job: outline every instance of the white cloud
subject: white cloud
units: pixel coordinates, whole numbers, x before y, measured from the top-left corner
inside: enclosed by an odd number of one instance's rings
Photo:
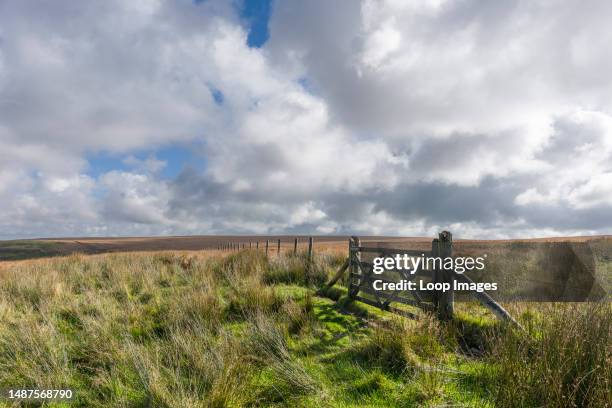
[[[111,171],[103,175],[99,181],[104,191],[103,212],[109,219],[141,224],[154,224],[162,226],[172,223],[165,215],[170,197],[166,184],[155,180],[146,175],[115,171]]]
[[[162,170],[167,166],[167,162],[159,159],[151,155],[144,159],[140,159],[132,155],[130,155],[124,159],[123,158],[123,163],[135,169],[136,171],[147,174],[154,174],[158,173]]]
[[[574,0],[562,6],[544,1],[496,3],[429,1],[275,2],[270,27],[271,39],[262,50],[246,46],[247,35],[232,1],[211,0],[198,4],[158,0],[87,2],[62,1],[37,5],[11,0],[0,3],[0,226],[6,236],[314,231],[422,235],[450,226],[462,230],[464,235],[527,235],[609,231],[612,225],[599,216],[612,207],[612,166],[612,54],[608,50],[612,35],[607,19],[612,6],[603,0],[587,6]],[[173,164],[156,158],[155,149],[177,143],[193,143],[205,145],[206,172],[184,171],[174,180],[160,180],[160,170]],[[88,175],[87,155],[102,152],[120,156],[129,170],[108,169]],[[222,102],[213,100],[211,88],[223,95]],[[152,152],[148,158],[139,159],[141,151]]]
[[[602,174],[597,174],[570,192],[568,199],[571,205],[576,208],[581,209],[603,206],[612,207],[612,173],[606,173]]]

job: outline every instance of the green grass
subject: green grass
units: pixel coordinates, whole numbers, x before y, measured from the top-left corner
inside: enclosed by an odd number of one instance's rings
[[[253,406],[278,407],[326,407],[517,406],[606,406],[610,400],[611,320],[610,305],[514,305],[513,312],[530,333],[522,333],[501,325],[475,304],[460,303],[455,321],[443,323],[424,313],[417,320],[405,319],[349,300],[342,285],[327,290],[318,287],[342,261],[328,254],[317,257],[307,275],[305,257],[267,258],[256,251],[244,251],[222,258],[170,254],[113,254],[91,257],[78,255],[11,267],[0,275],[0,388],[72,388],[75,394],[73,402],[48,406],[113,407],[230,407]]]

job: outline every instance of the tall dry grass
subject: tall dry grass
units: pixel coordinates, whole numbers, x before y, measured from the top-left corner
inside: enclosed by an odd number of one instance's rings
[[[297,259],[271,261],[260,252],[244,251],[227,257],[201,257],[171,253],[147,254],[114,254],[90,257],[78,255],[19,265],[3,270],[0,277],[0,387],[70,388],[75,391],[77,406],[123,406],[212,407],[238,406],[257,403],[260,398],[253,390],[263,367],[276,373],[276,377],[286,383],[282,396],[318,392],[319,388],[289,355],[286,338],[291,330],[298,331],[312,320],[300,305],[280,294],[265,282],[268,271],[280,269],[282,264],[305,265],[303,260]]]
[[[570,407],[612,407],[612,306],[608,303],[556,303],[531,305],[529,309],[522,311],[522,322],[527,329],[526,333],[509,328],[489,334],[490,350],[489,358],[496,368],[497,376],[497,404],[504,407],[525,406]],[[516,314],[525,307],[514,307]]]

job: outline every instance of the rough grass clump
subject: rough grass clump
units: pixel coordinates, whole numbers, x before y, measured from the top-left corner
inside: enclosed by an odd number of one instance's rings
[[[9,330],[0,330],[0,385],[13,385],[30,386],[39,385],[44,386],[61,385],[68,386],[74,370],[66,354],[68,347],[65,337],[60,334],[55,326],[49,321],[36,321],[23,319]]]
[[[263,279],[266,284],[276,284],[280,283],[306,285],[322,286],[327,281],[330,271],[330,266],[327,255],[316,255],[310,261],[304,252],[302,254],[281,256],[270,258],[268,267],[264,273]]]
[[[272,288],[261,283],[260,276],[246,278],[241,281],[234,281],[226,295],[228,302],[225,313],[228,318],[232,318],[243,319],[254,311],[267,313],[276,311],[282,306],[286,299]]]
[[[291,355],[287,341],[288,334],[283,326],[274,321],[271,317],[259,313],[250,317],[245,342],[249,351],[251,359],[261,365],[269,366],[272,370],[277,384],[277,389],[283,398],[287,398],[292,395],[307,394],[321,394],[320,386],[295,358]]]
[[[307,293],[302,303],[297,302],[292,299],[287,300],[282,307],[282,312],[287,322],[287,327],[290,334],[299,334],[313,328],[316,324],[317,321],[314,312],[314,307],[311,294]]]
[[[207,328],[213,330],[221,326],[225,312],[225,307],[218,294],[211,290],[196,290],[189,292],[175,300],[172,304],[168,316],[174,323],[176,327],[182,328],[191,326],[197,324]]]
[[[269,268],[264,272],[263,279],[266,284],[275,284],[279,283],[292,284],[302,284],[306,283],[307,260],[305,258],[296,256],[271,258]]]
[[[412,328],[404,326],[402,327],[405,335],[407,344],[413,352],[423,360],[435,362],[440,360],[441,356],[445,353],[445,345],[448,345],[448,335],[437,319],[432,315],[427,314],[422,316],[418,321],[412,324]]]
[[[131,362],[131,369],[136,372],[138,388],[142,390],[142,399],[145,405],[178,407],[187,406],[221,407],[234,406],[242,406],[251,400],[248,388],[254,373],[245,358],[240,342],[229,332],[223,331],[216,335],[201,327],[193,326],[189,331],[172,332],[167,342],[155,344],[149,347],[133,344],[128,345]]]
[[[384,325],[378,325],[373,328],[371,333],[366,340],[357,351],[357,354],[368,361],[373,363],[384,370],[389,371],[397,375],[406,374],[411,377],[415,372],[419,364],[419,360],[412,349],[411,349],[406,337],[407,329],[405,322],[399,319],[395,319]]]
[[[491,339],[494,345],[490,357],[492,363],[497,365],[499,369],[497,401],[498,406],[597,407],[610,406],[612,399],[612,348],[610,347],[612,330],[612,309],[608,303],[602,304],[564,304],[550,305],[545,312],[546,318],[542,320],[536,329],[527,334],[517,331],[507,330],[499,333]]]
[[[244,250],[217,260],[212,265],[212,272],[214,277],[218,282],[226,284],[231,284],[246,278],[260,278],[268,268],[268,260],[264,253],[260,251],[250,250]]]

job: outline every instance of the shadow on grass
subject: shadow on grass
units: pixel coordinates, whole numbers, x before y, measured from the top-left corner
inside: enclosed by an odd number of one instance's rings
[[[368,323],[359,318],[345,312],[337,304],[319,303],[315,307],[314,313],[317,320],[322,326],[322,330],[315,336],[316,342],[303,348],[302,352],[306,354],[317,354],[319,355],[331,352],[342,347],[341,341],[349,336],[361,333]]]

